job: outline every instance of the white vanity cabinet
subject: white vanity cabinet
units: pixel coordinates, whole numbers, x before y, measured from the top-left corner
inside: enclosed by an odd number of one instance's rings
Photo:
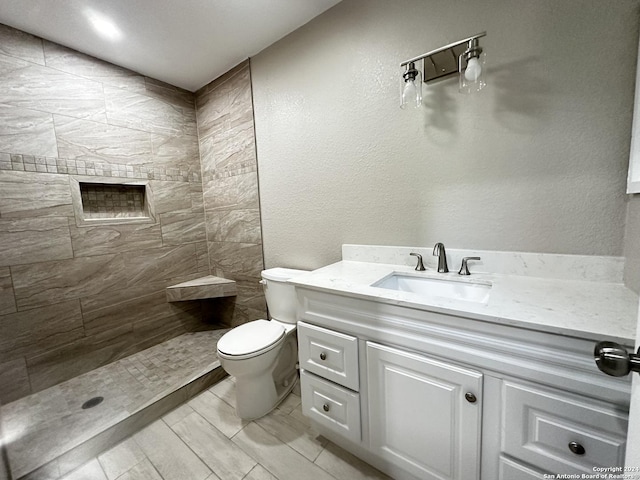
[[[482,373],[412,353],[367,341],[366,352],[367,362],[368,396],[369,448],[382,459],[399,466],[419,478],[426,479],[478,479],[480,456],[480,435],[482,403]]]
[[[594,473],[594,467],[623,466],[630,388],[629,379],[609,377],[599,372],[593,361],[593,340],[571,337],[416,309],[297,286],[299,326],[298,332],[303,412],[321,434],[398,480],[526,480],[550,478],[548,475]]]

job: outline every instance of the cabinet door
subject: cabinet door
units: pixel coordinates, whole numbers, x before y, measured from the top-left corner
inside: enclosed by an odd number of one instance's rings
[[[479,478],[482,378],[481,373],[427,357],[372,343],[366,342],[370,437],[371,450],[384,459],[402,468],[417,477],[426,480],[471,480]],[[464,397],[467,393],[472,394],[471,402]]]

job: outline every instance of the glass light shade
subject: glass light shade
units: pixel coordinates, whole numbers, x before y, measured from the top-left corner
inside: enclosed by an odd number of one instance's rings
[[[405,109],[408,108],[420,108],[422,101],[422,76],[420,72],[416,70],[413,78],[405,76],[401,78],[401,108]]]
[[[468,94],[479,91],[486,86],[485,76],[486,74],[486,54],[482,53],[477,57],[471,57],[466,63],[462,55],[459,60],[459,89],[460,93]]]

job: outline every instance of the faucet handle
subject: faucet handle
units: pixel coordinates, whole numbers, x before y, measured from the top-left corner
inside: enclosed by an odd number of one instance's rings
[[[417,264],[415,268],[416,271],[424,271],[426,270],[423,263],[422,255],[413,252],[409,254],[412,256],[416,256],[417,258]]]
[[[460,275],[470,275],[470,272],[467,265],[469,260],[481,260],[481,257],[463,257],[460,269],[458,273]]]

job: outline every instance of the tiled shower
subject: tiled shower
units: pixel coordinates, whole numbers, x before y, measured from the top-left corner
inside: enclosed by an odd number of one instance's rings
[[[0,404],[10,403],[188,332],[218,329],[266,316],[266,306],[259,281],[263,263],[249,62],[242,64],[194,94],[104,62],[0,24]],[[210,274],[236,281],[238,294],[234,298],[167,303],[165,287]]]

